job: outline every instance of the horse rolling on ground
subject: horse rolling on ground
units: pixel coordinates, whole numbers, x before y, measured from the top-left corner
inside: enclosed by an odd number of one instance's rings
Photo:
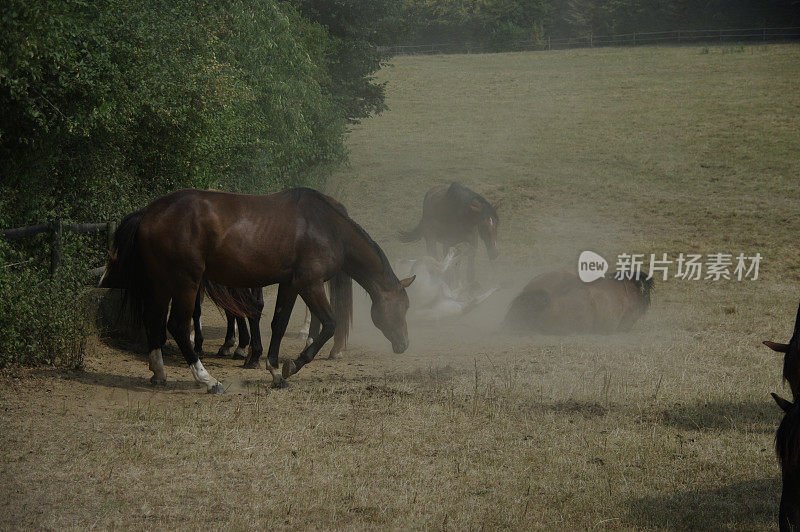
[[[475,282],[475,252],[478,236],[483,240],[490,260],[494,260],[499,254],[497,243],[497,228],[499,221],[497,211],[499,204],[492,205],[485,198],[461,184],[455,182],[448,185],[439,185],[429,189],[424,198],[422,218],[413,230],[400,232],[400,240],[404,242],[413,242],[425,237],[428,255],[440,260],[449,249],[463,242],[467,243],[473,248],[469,255],[466,270],[467,283],[471,285]],[[438,252],[437,243],[443,244],[442,254]]]
[[[504,329],[514,333],[535,332],[555,334],[598,333],[605,334],[629,331],[633,325],[648,310],[653,284],[653,279],[637,273],[632,279],[623,278],[619,280],[611,276],[601,278],[586,284],[576,275],[568,272],[558,271],[543,274],[532,280],[512,302],[504,322]]]
[[[432,257],[426,256],[419,259],[402,261],[398,268],[402,268],[404,274],[412,275],[416,278],[413,286],[409,287],[408,292],[411,303],[411,311],[415,317],[430,320],[437,320],[466,314],[489,297],[497,288],[490,289],[476,296],[471,295],[465,287],[452,288],[444,281],[451,269],[462,259],[462,253],[455,248],[451,248],[443,260],[439,261]]]
[[[800,406],[797,401],[793,403],[773,393],[772,396],[778,405],[784,412],[784,416],[776,433],[775,447],[782,474],[782,491],[779,509],[779,527],[780,531],[800,530]]]
[[[248,298],[233,289],[279,284],[266,365],[275,387],[312,360],[325,342],[333,336],[338,321],[348,331],[352,313],[352,278],[370,294],[372,321],[391,343],[395,353],[403,353],[409,345],[406,318],[409,302],[405,289],[414,279],[398,280],[381,248],[342,209],[319,192],[302,188],[264,196],[184,189],[161,197],[143,209],[124,217],[114,236],[114,245],[101,287],[122,287],[135,316],[143,316],[154,383],[166,382],[161,352],[168,328],[190,367],[196,381],[215,393],[225,392],[220,383],[208,374],[192,348],[188,334],[198,291],[201,284],[214,302],[240,317],[256,314]],[[281,373],[277,372],[279,347],[298,294],[321,323],[321,331],[315,340],[301,352],[296,360],[284,362]],[[323,287],[326,281],[331,280],[332,309]],[[257,362],[255,351],[249,360]]]

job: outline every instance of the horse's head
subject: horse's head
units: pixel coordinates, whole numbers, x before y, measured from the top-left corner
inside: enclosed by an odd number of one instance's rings
[[[486,247],[488,256],[490,260],[494,260],[499,254],[497,242],[497,228],[499,221],[497,210],[500,204],[499,202],[493,205],[475,200],[469,207],[479,217],[477,225],[478,232]]]
[[[409,300],[405,289],[413,282],[416,276],[412,276],[398,282],[398,287],[381,292],[379,297],[372,298],[371,316],[374,324],[392,344],[393,351],[398,354],[403,353],[409,345],[406,318],[406,314],[409,307]]]
[[[800,394],[800,306],[799,306],[795,324],[793,336],[788,344],[766,341],[762,342],[776,352],[784,353],[783,377],[789,383],[795,403],[798,399]]]

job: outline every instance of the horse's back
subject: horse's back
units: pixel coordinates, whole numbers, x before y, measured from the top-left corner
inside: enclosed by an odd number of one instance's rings
[[[149,252],[152,263],[159,262],[165,265],[167,270],[182,267],[196,277],[197,271],[220,284],[236,287],[262,286],[282,281],[289,277],[297,260],[298,240],[307,234],[307,221],[298,206],[305,191],[294,189],[269,195],[250,195],[216,191],[185,189],[164,196],[154,201],[146,208],[140,229],[140,236],[144,246]],[[171,274],[162,267],[160,274]]]

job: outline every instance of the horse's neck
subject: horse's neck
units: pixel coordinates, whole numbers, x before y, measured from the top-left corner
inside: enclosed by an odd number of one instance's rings
[[[393,274],[382,259],[380,254],[364,235],[348,224],[348,230],[342,231],[344,247],[344,259],[343,270],[360,285],[374,298],[380,293],[389,289],[392,283]]]

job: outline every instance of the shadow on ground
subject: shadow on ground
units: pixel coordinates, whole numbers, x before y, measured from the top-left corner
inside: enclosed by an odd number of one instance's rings
[[[777,477],[772,479],[763,479],[738,482],[714,489],[685,491],[686,492],[653,495],[633,500],[627,502],[628,512],[624,522],[637,528],[653,528],[705,530],[770,528],[777,524],[777,515],[781,485]]]
[[[660,424],[672,426],[684,430],[716,430],[743,429],[765,433],[774,432],[780,421],[781,413],[768,394],[764,394],[763,400],[747,401],[738,402],[734,401],[716,401],[687,404],[675,404],[659,412],[654,412],[652,421]]]

